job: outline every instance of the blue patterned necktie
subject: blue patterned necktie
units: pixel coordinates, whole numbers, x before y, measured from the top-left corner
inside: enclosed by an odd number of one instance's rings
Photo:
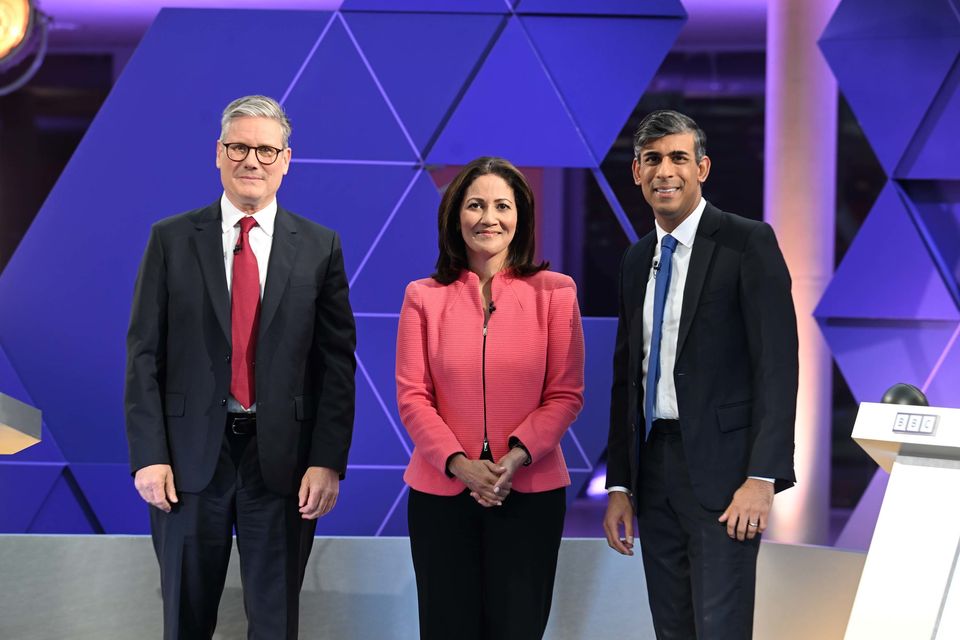
[[[672,268],[672,257],[678,241],[671,235],[665,235],[661,241],[661,252],[659,262],[655,272],[655,287],[650,351],[646,379],[646,387],[644,397],[645,437],[648,437],[652,428],[654,407],[657,387],[661,369],[660,362],[662,328],[665,305],[670,283]]]

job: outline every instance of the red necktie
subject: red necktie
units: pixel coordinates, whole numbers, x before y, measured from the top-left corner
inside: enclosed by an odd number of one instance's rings
[[[249,242],[249,232],[257,223],[253,216],[246,215],[240,220],[241,232],[238,242],[234,250],[232,284],[232,308],[231,312],[232,340],[232,364],[231,393],[244,408],[252,406],[256,399],[254,366],[260,306],[260,288],[258,264]]]

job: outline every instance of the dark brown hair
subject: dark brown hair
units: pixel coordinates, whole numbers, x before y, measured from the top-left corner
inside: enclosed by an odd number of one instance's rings
[[[515,277],[527,277],[549,267],[549,262],[534,263],[535,241],[534,196],[523,174],[506,159],[495,157],[480,157],[467,164],[447,187],[440,203],[438,214],[438,234],[439,254],[436,264],[436,271],[431,277],[442,284],[450,284],[459,278],[463,270],[468,268],[466,248],[460,225],[460,213],[467,189],[480,176],[493,174],[500,177],[509,185],[514,194],[517,213],[517,224],[514,237],[509,246],[506,265]]]

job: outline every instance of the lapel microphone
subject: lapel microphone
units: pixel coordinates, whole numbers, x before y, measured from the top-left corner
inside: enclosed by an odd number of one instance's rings
[[[496,311],[496,307],[492,299],[488,305],[488,311],[491,315]]]

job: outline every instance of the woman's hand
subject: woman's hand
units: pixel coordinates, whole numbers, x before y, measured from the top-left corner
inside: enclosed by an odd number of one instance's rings
[[[502,504],[502,498],[495,489],[502,475],[506,472],[506,468],[485,460],[471,460],[462,454],[454,457],[449,464],[449,469],[451,473],[465,484],[470,491],[471,496],[484,506],[498,506]]]

